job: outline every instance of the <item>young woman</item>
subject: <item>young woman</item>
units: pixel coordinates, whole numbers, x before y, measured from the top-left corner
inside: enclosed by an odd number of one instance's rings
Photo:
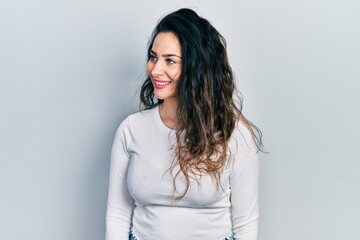
[[[241,102],[234,101],[235,83],[232,71],[227,58],[225,40],[209,22],[189,9],[181,9],[164,17],[155,28],[148,49],[147,77],[141,89],[141,100],[144,110],[129,116],[120,124],[115,137],[112,151],[108,203],[106,221],[106,239],[115,240],[136,239],[140,240],[191,239],[213,240],[234,239],[253,240],[257,239],[258,220],[258,178],[259,172],[258,151],[261,145],[260,132],[241,114]]]

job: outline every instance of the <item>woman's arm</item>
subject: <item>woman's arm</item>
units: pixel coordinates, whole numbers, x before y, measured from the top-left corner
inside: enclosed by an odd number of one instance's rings
[[[130,134],[129,133],[129,117],[122,122],[117,130],[114,141],[111,154],[108,201],[107,205],[106,222],[106,240],[123,240],[128,239],[130,230],[133,205],[133,200],[128,191],[127,184],[127,172],[129,161],[128,147]]]
[[[230,181],[231,187],[231,211],[234,235],[236,240],[257,240],[259,211],[258,198],[259,180],[259,156],[251,135],[248,129],[243,126],[240,126],[236,133],[237,149],[235,153],[231,177]]]

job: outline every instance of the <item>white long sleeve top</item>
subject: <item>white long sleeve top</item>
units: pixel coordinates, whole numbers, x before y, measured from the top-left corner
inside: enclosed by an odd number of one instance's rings
[[[203,240],[220,240],[233,235],[238,240],[256,240],[258,225],[258,191],[259,161],[257,151],[250,133],[248,129],[239,122],[231,137],[229,144],[229,158],[221,173],[220,179],[221,187],[217,188],[212,178],[206,175],[199,178],[199,183],[191,179],[190,188],[186,195],[178,201],[173,199],[185,190],[184,178],[180,175],[176,180],[176,190],[174,194],[173,175],[179,169],[169,170],[173,160],[173,144],[175,140],[175,132],[165,126],[160,117],[158,107],[129,115],[118,127],[112,148],[108,200],[106,219],[106,240],[127,240],[131,229],[138,240],[163,240],[167,239],[180,240],[196,239]]]

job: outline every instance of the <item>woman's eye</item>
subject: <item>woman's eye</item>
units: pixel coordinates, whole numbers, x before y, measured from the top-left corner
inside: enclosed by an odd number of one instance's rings
[[[157,57],[152,55],[149,57],[149,59],[150,61],[155,62],[157,61]]]
[[[176,62],[171,59],[167,59],[167,62],[170,64],[174,64]]]

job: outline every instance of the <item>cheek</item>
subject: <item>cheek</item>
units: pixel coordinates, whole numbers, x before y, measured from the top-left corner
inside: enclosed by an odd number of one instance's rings
[[[171,75],[174,76],[172,77],[174,81],[178,81],[180,79],[181,73],[181,68],[177,68],[179,69],[175,69],[173,70]]]

